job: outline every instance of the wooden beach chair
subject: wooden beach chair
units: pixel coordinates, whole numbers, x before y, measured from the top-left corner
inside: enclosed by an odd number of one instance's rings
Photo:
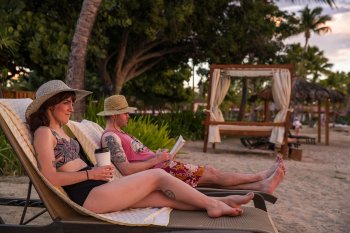
[[[35,152],[31,143],[31,135],[28,129],[24,123],[24,112],[31,100],[27,99],[12,100],[6,99],[0,99],[0,125],[4,134],[13,148],[44,205],[52,219],[52,223],[42,226],[27,225],[25,226],[4,224],[0,224],[0,232],[83,232],[87,233],[91,232],[96,233],[96,231],[105,232],[165,232],[178,231],[187,232],[191,231],[224,232],[277,232],[275,227],[268,213],[258,208],[250,207],[244,207],[244,215],[236,217],[223,217],[214,219],[207,217],[205,211],[184,211],[172,210],[169,215],[168,208],[155,210],[149,208],[121,211],[109,214],[112,216],[101,215],[91,212],[71,201],[60,187],[55,187],[46,180],[38,169],[36,161],[34,156]],[[168,221],[164,224],[159,217],[164,217],[164,213],[168,214]],[[113,214],[119,215],[119,217],[113,218]],[[147,211],[151,213],[146,215]]]

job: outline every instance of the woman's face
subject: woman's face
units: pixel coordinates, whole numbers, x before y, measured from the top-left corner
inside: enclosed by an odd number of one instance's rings
[[[69,98],[64,99],[59,103],[54,106],[49,108],[49,110],[53,119],[50,120],[50,124],[52,120],[55,121],[51,123],[57,123],[61,125],[67,124],[73,112],[73,98],[71,97],[67,97]]]

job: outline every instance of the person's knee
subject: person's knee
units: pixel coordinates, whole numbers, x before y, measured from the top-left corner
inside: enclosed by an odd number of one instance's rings
[[[163,180],[170,176],[172,176],[162,169],[158,168],[156,168],[154,169],[147,170],[150,172],[150,175],[155,182],[159,183]]]
[[[217,177],[219,172],[217,171],[219,170],[212,166],[206,166],[205,169],[205,174],[206,172],[208,176],[213,177]]]

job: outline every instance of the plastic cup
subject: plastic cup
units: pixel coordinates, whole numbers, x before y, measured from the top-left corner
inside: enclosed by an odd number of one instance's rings
[[[108,165],[112,164],[111,163],[111,157],[109,149],[106,147],[104,148],[100,148],[95,150],[95,155],[98,167]]]

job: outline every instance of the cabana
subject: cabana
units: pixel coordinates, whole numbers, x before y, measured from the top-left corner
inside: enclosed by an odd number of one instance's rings
[[[209,94],[208,95],[206,113],[208,113],[204,122],[205,127],[204,134],[204,144],[203,151],[206,152],[208,143],[213,143],[213,149],[216,143],[221,143],[221,135],[250,136],[270,136],[270,142],[275,144],[275,148],[279,148],[282,152],[285,158],[288,156],[288,130],[290,126],[289,118],[290,114],[289,108],[291,95],[291,79],[293,70],[291,65],[240,65],[228,64],[224,65],[214,64],[210,66]],[[231,77],[251,78],[272,77],[272,93],[275,104],[278,110],[279,110],[273,122],[228,122],[224,120],[222,113],[219,107],[227,94],[231,81]]]

